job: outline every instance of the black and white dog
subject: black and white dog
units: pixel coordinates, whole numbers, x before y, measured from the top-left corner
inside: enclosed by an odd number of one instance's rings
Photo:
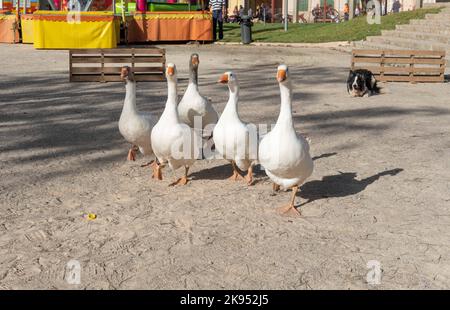
[[[347,90],[350,95],[354,97],[370,96],[374,94],[378,94],[380,90],[378,86],[377,87],[377,82],[374,76],[371,71],[364,69],[358,69],[354,71],[350,70],[347,82]]]

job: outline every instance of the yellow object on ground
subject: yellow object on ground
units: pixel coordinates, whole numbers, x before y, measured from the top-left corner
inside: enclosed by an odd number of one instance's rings
[[[38,11],[33,14],[33,31],[34,47],[40,49],[66,49],[89,48],[113,48],[117,47],[119,32],[119,20],[114,17],[112,12],[74,12],[48,11]]]
[[[85,215],[86,219],[91,220],[95,220],[97,217],[97,215],[93,213],[89,213]]]

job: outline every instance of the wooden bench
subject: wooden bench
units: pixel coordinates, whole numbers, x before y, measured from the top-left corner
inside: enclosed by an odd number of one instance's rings
[[[351,70],[362,69],[366,69],[371,71],[375,76],[378,81],[385,82],[408,82],[412,83],[425,82],[444,82],[445,64],[446,64],[445,55],[445,51],[411,50],[379,50],[366,49],[362,50],[352,50]]]
[[[70,82],[117,82],[121,81],[120,74],[121,67],[127,65],[131,67],[134,73],[136,81],[161,81],[165,80],[165,50],[158,48],[117,48],[115,49],[78,49],[69,51],[69,70]]]

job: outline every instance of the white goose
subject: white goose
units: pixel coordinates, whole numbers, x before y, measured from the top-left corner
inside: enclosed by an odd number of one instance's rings
[[[166,68],[166,76],[168,87],[168,96],[165,108],[159,120],[151,132],[151,140],[154,153],[160,164],[153,165],[154,173],[154,177],[160,180],[162,179],[161,170],[167,163],[173,171],[183,166],[185,168],[185,172],[183,176],[169,185],[185,185],[188,181],[187,177],[190,166],[195,162],[199,152],[199,143],[202,139],[193,130],[183,123],[180,123],[177,111],[177,81],[176,66],[170,62]]]
[[[237,168],[243,171],[247,170],[248,172],[245,178],[249,186],[253,183],[252,163],[257,160],[257,145],[258,141],[256,131],[251,131],[247,125],[240,120],[238,113],[238,108],[239,86],[236,74],[230,71],[223,74],[218,82],[228,84],[229,92],[229,99],[213,131],[213,138],[216,150],[226,159],[232,163],[233,175],[228,179],[232,180],[243,179]]]
[[[194,117],[200,117],[202,122],[200,129],[204,129],[207,126],[212,126],[216,124],[219,116],[209,101],[199,93],[198,84],[198,74],[199,58],[198,54],[192,54],[189,63],[189,84],[178,106],[178,113],[181,121],[189,126],[189,127],[194,128]]]
[[[292,197],[290,202],[287,206],[279,208],[279,211],[284,214],[299,216],[300,212],[294,206],[295,199],[298,188],[313,172],[313,162],[309,153],[309,145],[306,139],[296,133],[293,123],[291,103],[292,99],[292,89],[287,65],[281,65],[278,67],[277,78],[279,84],[281,96],[281,104],[279,116],[275,126],[260,142],[259,151],[259,161],[265,169],[266,173],[274,183],[274,190],[278,190],[280,185],[284,188],[292,188]]]
[[[130,67],[126,66],[121,68],[121,78],[126,82],[126,94],[119,122],[119,130],[121,134],[132,146],[128,153],[128,160],[135,160],[137,148],[144,155],[153,155],[150,138],[152,129],[156,122],[155,118],[150,113],[140,112],[137,110],[136,103],[136,83]]]

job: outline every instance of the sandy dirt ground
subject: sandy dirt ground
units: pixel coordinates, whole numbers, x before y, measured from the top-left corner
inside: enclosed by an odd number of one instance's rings
[[[350,55],[328,49],[227,46],[166,46],[168,60],[178,65],[181,91],[186,88],[188,59],[191,52],[200,53],[200,89],[221,113],[228,97],[225,86],[215,83],[222,72],[233,68],[240,80],[241,89],[240,116],[247,122],[273,124],[276,120],[280,105],[278,84],[275,79],[276,67],[280,62],[288,63],[295,88],[293,108],[296,129],[312,139],[311,150],[315,160],[315,172],[302,187],[296,200],[304,217],[296,219],[276,215],[275,208],[289,201],[290,191],[271,196],[271,183],[262,171],[257,172],[255,186],[223,180],[232,173],[226,161],[197,161],[192,170],[192,182],[183,187],[167,187],[173,176],[167,171],[168,178],[160,182],[151,179],[149,168],[139,167],[148,160],[140,156],[136,162],[126,162],[128,146],[117,129],[124,96],[124,84],[68,83],[68,51],[38,51],[27,45],[0,45],[3,62],[0,77],[0,288],[7,289],[306,289],[349,289],[450,288],[450,84],[383,84],[383,95],[360,99],[348,98],[345,87]],[[165,103],[166,83],[139,83],[138,88],[138,108],[160,115]],[[366,280],[369,260],[379,261],[382,270],[381,285],[369,285]],[[81,264],[81,284],[68,284],[66,265],[73,258]],[[82,215],[91,212],[97,214],[97,220],[88,221]]]

